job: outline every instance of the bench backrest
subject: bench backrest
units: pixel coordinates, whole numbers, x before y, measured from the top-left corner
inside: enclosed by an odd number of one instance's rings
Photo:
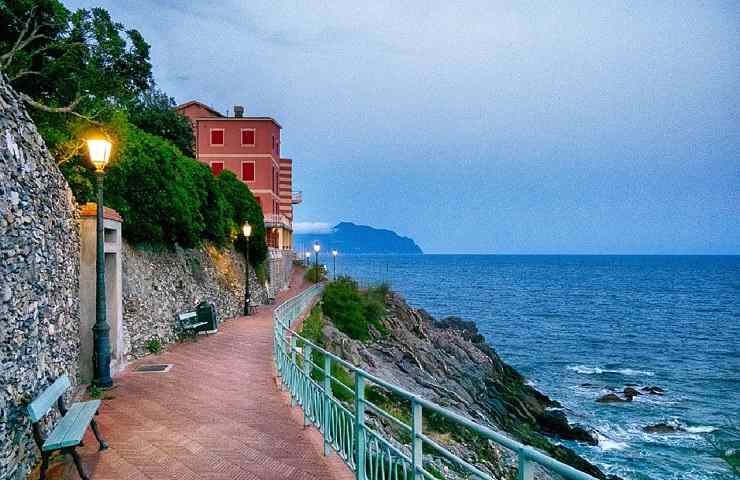
[[[27,410],[29,416],[32,422],[37,422],[42,419],[58,399],[70,386],[70,381],[67,375],[63,375],[56,380],[53,384],[48,387],[28,405]]]
[[[177,317],[178,322],[183,323],[192,323],[196,321],[197,319],[197,312],[187,312],[182,314],[178,314]]]

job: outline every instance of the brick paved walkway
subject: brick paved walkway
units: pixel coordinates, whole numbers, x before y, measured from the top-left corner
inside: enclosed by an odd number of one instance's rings
[[[117,479],[333,479],[342,480],[355,478],[337,456],[323,457],[321,435],[313,428],[303,429],[301,411],[291,408],[287,397],[276,389],[272,359],[271,307],[261,307],[255,315],[225,322],[217,335],[202,337],[197,342],[172,345],[164,354],[147,357],[131,364],[125,372],[115,378],[116,387],[106,393],[114,398],[104,401],[98,422],[111,449],[97,453],[95,438],[88,431],[84,447],[80,449],[87,474],[96,480]],[[136,365],[167,362],[174,365],[168,373],[134,373]],[[278,302],[296,294],[305,286],[297,273],[291,290],[281,295]],[[67,478],[77,478],[74,469],[67,468]]]

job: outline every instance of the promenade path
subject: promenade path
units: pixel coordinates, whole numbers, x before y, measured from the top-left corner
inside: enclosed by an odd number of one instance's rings
[[[104,437],[111,446],[108,450],[98,453],[95,438],[88,432],[85,438],[85,446],[79,449],[86,471],[94,480],[121,479],[245,479],[348,480],[355,477],[335,454],[323,457],[321,436],[314,428],[303,428],[301,411],[291,407],[288,396],[277,389],[272,359],[272,306],[265,306],[249,317],[240,317],[223,323],[218,334],[200,338],[197,342],[171,345],[165,353],[135,361],[115,379],[115,388],[105,393],[112,398],[104,401],[98,421]],[[307,288],[300,273],[295,273],[291,289],[278,297],[277,304]],[[173,364],[167,373],[136,373],[136,366],[155,363]],[[67,468],[66,478],[78,478],[73,468]]]

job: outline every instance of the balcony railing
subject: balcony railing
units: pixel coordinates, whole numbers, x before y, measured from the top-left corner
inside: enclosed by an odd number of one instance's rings
[[[298,204],[302,203],[302,191],[294,191],[292,192],[291,193],[291,203],[294,204]]]
[[[291,229],[292,227],[292,222],[287,216],[279,214],[264,214],[264,223],[266,228],[277,228],[281,227]]]

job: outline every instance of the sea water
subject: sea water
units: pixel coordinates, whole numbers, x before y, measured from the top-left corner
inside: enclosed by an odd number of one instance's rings
[[[563,404],[571,421],[596,430],[600,445],[594,447],[563,441],[604,470],[627,479],[698,479],[726,480],[736,478],[720,456],[740,446],[740,256],[494,256],[472,255],[358,255],[337,257],[337,274],[349,274],[366,281],[387,281],[414,306],[423,308],[439,319],[452,314],[474,322],[506,362],[518,369],[532,385]],[[665,395],[640,395],[632,403],[602,404],[595,400],[605,393],[622,391],[625,386],[658,386],[666,391]],[[663,422],[678,427],[678,433],[650,434],[643,431],[644,426]],[[333,266],[330,260],[327,265],[330,274]]]

